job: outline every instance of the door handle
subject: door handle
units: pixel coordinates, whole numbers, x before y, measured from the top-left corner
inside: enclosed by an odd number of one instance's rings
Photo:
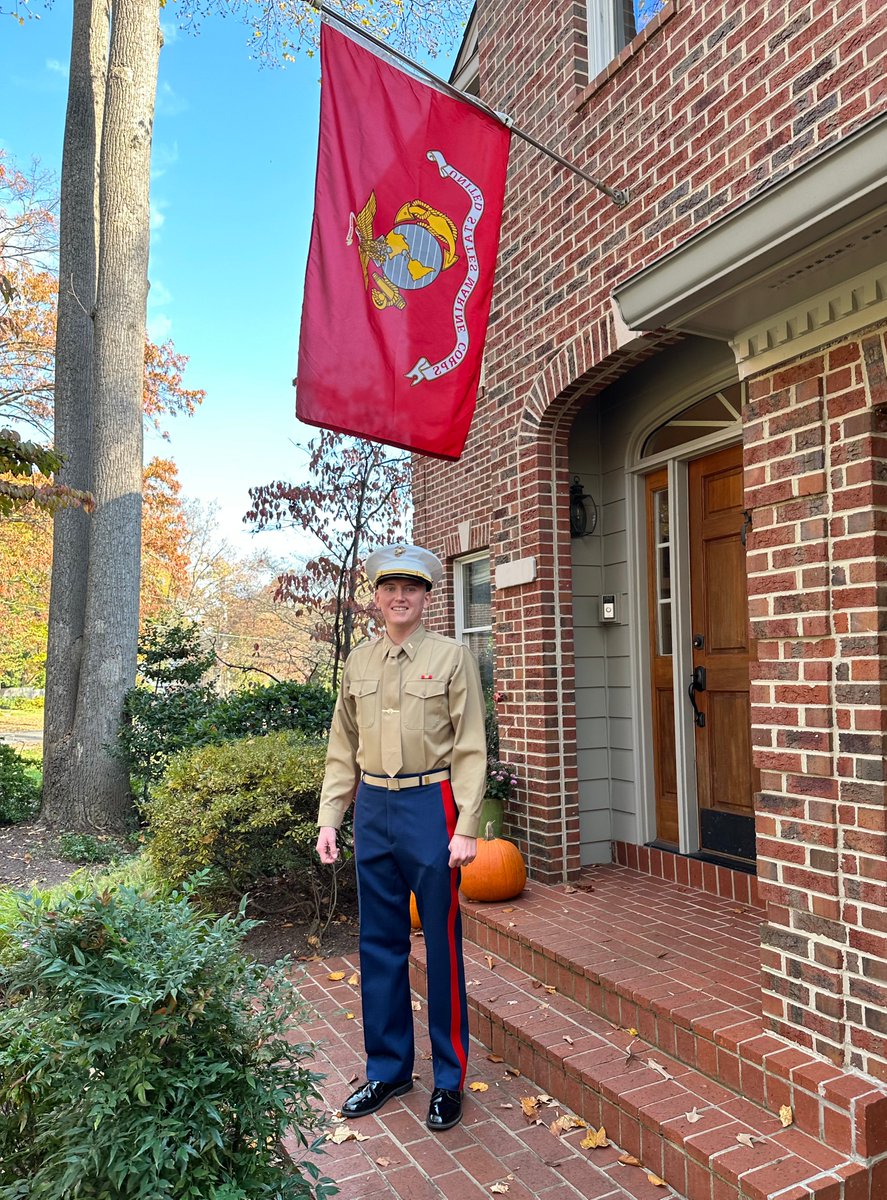
[[[693,709],[695,725],[699,728],[705,728],[705,713],[700,711],[696,702],[696,693],[706,691],[706,668],[698,665],[694,670],[688,688],[688,696]]]

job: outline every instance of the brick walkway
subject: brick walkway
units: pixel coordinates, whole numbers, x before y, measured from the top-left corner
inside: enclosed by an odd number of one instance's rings
[[[340,1200],[435,1200],[474,1200],[499,1194],[510,1200],[674,1200],[677,1195],[670,1187],[653,1185],[642,1167],[617,1162],[622,1151],[615,1146],[583,1150],[579,1144],[587,1131],[580,1129],[556,1137],[547,1126],[567,1110],[558,1105],[541,1105],[542,1124],[530,1123],[521,1111],[521,1097],[538,1096],[543,1090],[528,1078],[507,1073],[508,1064],[490,1062],[485,1048],[473,1040],[466,1089],[474,1082],[486,1083],[487,1091],[465,1093],[465,1115],[459,1127],[433,1136],[424,1125],[432,1082],[430,1055],[423,1001],[415,1014],[417,1038],[416,1082],[412,1092],[389,1102],[381,1112],[346,1125],[366,1139],[327,1145],[327,1153],[318,1162],[323,1172],[338,1183]],[[359,985],[347,982],[358,972],[357,958],[308,964],[298,988],[316,1015],[293,1034],[295,1040],[309,1039],[319,1045],[314,1067],[326,1076],[322,1091],[332,1114],[364,1077]],[[345,971],[342,981],[329,980],[330,973]]]

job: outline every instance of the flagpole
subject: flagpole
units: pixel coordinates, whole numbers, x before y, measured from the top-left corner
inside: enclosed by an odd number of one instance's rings
[[[436,88],[478,108],[510,129],[513,134],[523,139],[535,148],[587,182],[607,196],[620,208],[627,205],[630,197],[628,189],[614,188],[587,173],[515,125],[510,117],[493,109],[482,100],[453,86],[419,63],[411,59],[350,21],[346,17],[330,8],[321,0],[308,0],[319,11],[322,19],[326,18],[340,23],[351,33],[374,45],[387,56],[394,58],[425,77]]]

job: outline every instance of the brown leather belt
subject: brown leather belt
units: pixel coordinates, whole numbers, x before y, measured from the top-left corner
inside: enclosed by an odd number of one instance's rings
[[[441,769],[426,774],[394,777],[372,775],[362,772],[361,777],[362,781],[370,786],[395,791],[442,782],[450,778],[450,769]]]

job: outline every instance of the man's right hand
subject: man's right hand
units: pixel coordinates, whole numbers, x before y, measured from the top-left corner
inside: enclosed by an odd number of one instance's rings
[[[335,863],[338,858],[337,834],[335,828],[329,827],[321,827],[319,833],[316,845],[316,849],[322,863],[329,864]]]

